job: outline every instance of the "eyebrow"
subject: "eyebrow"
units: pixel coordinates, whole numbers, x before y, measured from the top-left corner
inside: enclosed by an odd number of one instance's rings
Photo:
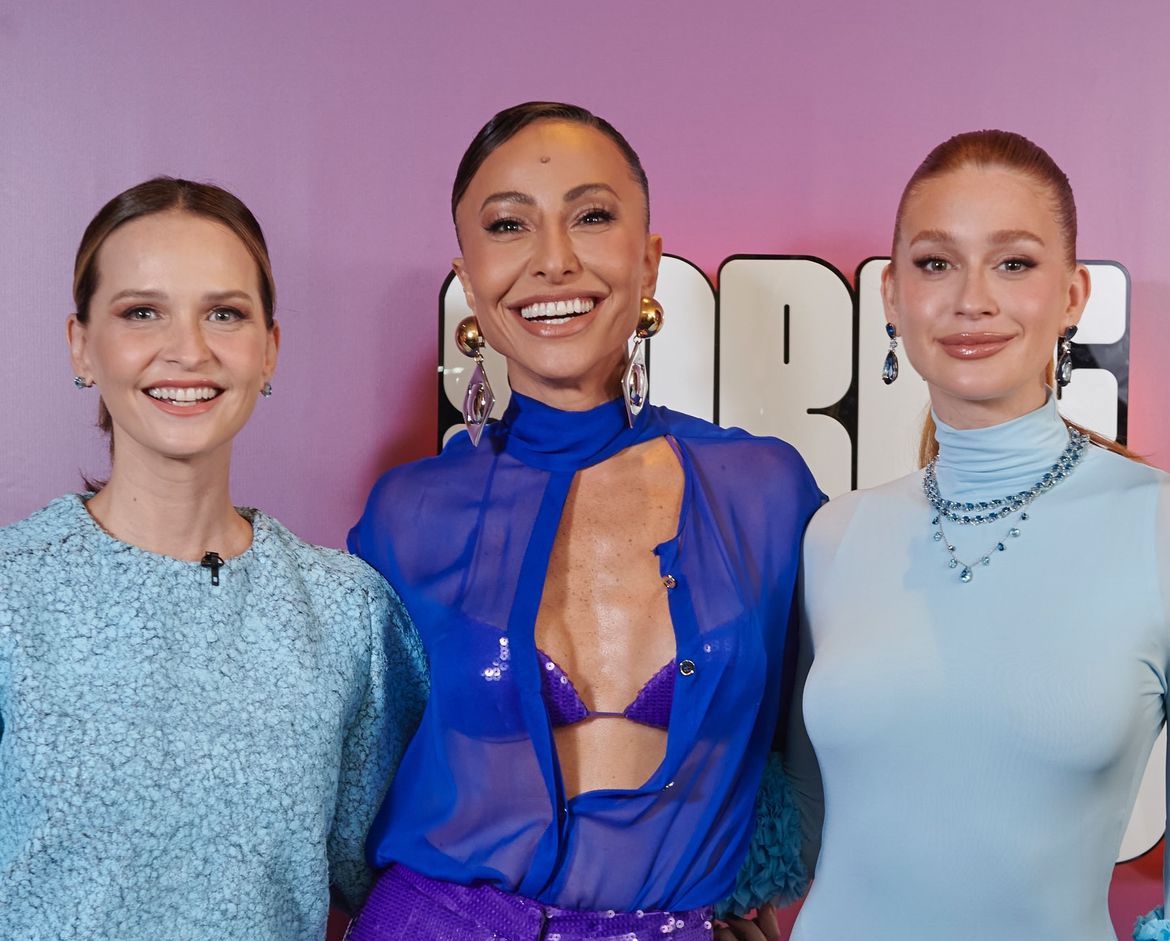
[[[481,211],[493,203],[504,202],[518,203],[531,206],[536,204],[535,198],[529,194],[518,191],[501,191],[490,195],[484,200],[481,206]],[[583,196],[598,192],[608,192],[616,197],[617,193],[609,184],[598,182],[592,182],[575,186],[564,194],[563,201],[567,203],[574,201]]]
[[[208,305],[232,301],[252,301],[253,297],[247,292],[239,290],[230,290],[219,292],[210,292],[203,295],[203,302]]]
[[[481,211],[486,208],[490,204],[498,202],[510,202],[519,203],[527,205],[535,205],[535,200],[531,195],[518,191],[504,191],[490,194],[483,202],[481,206]]]
[[[126,289],[115,294],[111,299],[111,303],[131,298],[149,301],[160,301],[168,299],[165,292],[154,290]],[[204,294],[202,299],[203,303],[209,305],[236,300],[253,301],[252,296],[246,292],[238,290],[227,290],[229,291],[211,292]]]
[[[997,246],[1008,244],[1019,241],[1027,241],[1034,242],[1042,247],[1046,244],[1039,236],[1029,230],[1021,229],[1005,229],[991,233],[987,240],[991,244]],[[946,244],[954,243],[955,239],[951,234],[943,230],[935,229],[927,229],[917,233],[909,243],[911,247],[920,242],[938,242]]]
[[[1001,245],[1019,241],[1032,241],[1044,247],[1044,241],[1036,234],[1029,230],[1021,229],[1008,229],[1006,230],[1000,230],[992,234],[989,239],[992,244]]]
[[[607,192],[617,198],[617,192],[610,186],[604,183],[586,183],[573,188],[567,192],[564,197],[564,202],[571,202],[583,196],[598,192]]]

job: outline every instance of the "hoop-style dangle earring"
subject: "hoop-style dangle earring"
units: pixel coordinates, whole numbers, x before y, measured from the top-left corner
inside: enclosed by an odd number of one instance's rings
[[[1077,332],[1077,326],[1069,326],[1059,340],[1059,353],[1055,372],[1055,376],[1059,391],[1070,384],[1073,368],[1071,349],[1072,340]]]
[[[899,362],[895,351],[898,345],[896,327],[891,323],[887,322],[885,326],[889,341],[889,349],[884,361],[882,369],[882,381],[887,385],[892,384],[899,376]]]
[[[486,344],[474,315],[461,320],[455,331],[455,342],[461,354],[475,359],[475,366],[467,385],[462,408],[463,418],[473,445],[477,447],[495,400],[484,365],[482,351]]]
[[[260,390],[260,395],[265,398],[271,397],[273,393],[273,387],[269,381],[265,381]]]
[[[75,375],[73,382],[76,388],[80,390],[90,388],[93,384],[92,380],[87,380],[86,378],[79,375]]]
[[[626,408],[629,425],[633,427],[636,418],[643,408],[648,397],[648,376],[644,343],[659,332],[664,322],[664,314],[662,306],[655,298],[642,297],[641,302],[640,314],[634,337],[633,344],[622,378],[622,392]]]

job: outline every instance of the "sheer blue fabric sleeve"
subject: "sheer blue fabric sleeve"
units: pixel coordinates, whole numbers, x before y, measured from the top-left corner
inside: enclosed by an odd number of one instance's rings
[[[794,732],[808,745],[800,717],[803,682],[811,657],[807,632],[796,633],[799,619],[795,610],[790,621],[790,647],[797,654],[788,661],[795,666],[785,669],[784,695],[788,700],[775,736],[775,751],[770,753],[756,799],[754,828],[748,854],[737,875],[735,888],[730,896],[716,906],[717,917],[743,916],[766,903],[784,906],[806,894],[819,846],[819,819],[806,825],[789,766],[792,749],[788,743]],[[808,744],[811,767],[815,771],[815,758]],[[798,770],[808,771],[807,765],[799,764]],[[800,596],[799,577],[795,598]]]
[[[382,579],[371,572],[364,593],[368,620],[369,660],[367,685],[352,717],[343,744],[335,814],[327,848],[331,882],[341,894],[345,906],[354,912],[368,893],[373,876],[364,858],[365,837],[387,786],[420,719],[427,693],[426,664],[421,645],[411,620],[397,597]]]

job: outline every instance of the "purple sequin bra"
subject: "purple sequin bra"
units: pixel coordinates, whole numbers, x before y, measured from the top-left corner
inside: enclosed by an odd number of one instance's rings
[[[591,718],[606,717],[621,718],[663,730],[668,729],[674,691],[676,666],[674,659],[662,667],[639,691],[635,699],[621,712],[590,710],[583,701],[568,676],[552,658],[538,648],[542,680],[542,695],[553,727],[568,726]]]

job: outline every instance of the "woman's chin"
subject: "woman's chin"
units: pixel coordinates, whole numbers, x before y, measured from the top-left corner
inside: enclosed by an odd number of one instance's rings
[[[546,369],[539,373],[531,372],[518,373],[512,368],[509,375],[510,386],[514,391],[526,396],[558,407],[576,410],[592,407],[617,397],[620,393],[619,383],[615,374],[607,371],[603,374],[582,375],[577,371],[560,372]]]
[[[932,408],[943,421],[950,425],[964,424],[973,417],[980,417],[980,423],[992,423],[1009,420],[1023,415],[1043,405],[1046,399],[1045,387],[1039,382],[1024,387],[997,383],[984,382],[945,386],[929,384]]]

